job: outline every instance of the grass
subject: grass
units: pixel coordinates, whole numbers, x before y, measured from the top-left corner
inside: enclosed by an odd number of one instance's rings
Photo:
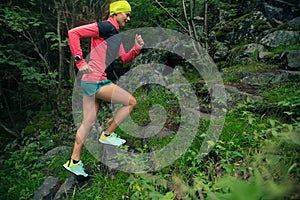
[[[263,94],[263,97],[268,99],[268,101],[273,103],[275,102],[279,102],[284,100],[289,99],[296,96],[299,96],[300,84],[298,79],[290,79],[290,81],[285,83],[281,83],[280,85],[270,85],[262,86],[261,90],[263,91],[262,96]]]
[[[284,46],[272,49],[272,51],[270,51],[274,54],[279,54],[285,51],[290,50],[300,50],[300,49],[299,45],[294,45],[290,46]]]
[[[92,175],[93,183],[90,185],[85,185],[80,188],[78,188],[74,189],[73,193],[69,195],[65,198],[70,200],[75,199],[83,199],[92,200],[97,199],[101,200],[112,199],[122,199],[122,196],[125,197],[128,190],[129,183],[125,183],[129,177],[129,175],[124,173],[119,173],[113,178],[115,179],[111,179],[105,174],[99,173],[98,169],[97,171],[98,173],[93,176]]]
[[[272,145],[278,145],[269,135],[264,132],[270,126],[266,120],[262,120],[259,116],[251,115],[252,120],[249,120],[250,113],[244,114],[238,110],[228,114],[226,120],[226,124],[216,146],[210,153],[208,157],[202,158],[199,157],[199,144],[201,144],[201,133],[206,130],[203,126],[196,139],[186,153],[173,164],[155,173],[150,173],[152,178],[142,175],[137,175],[119,172],[112,178],[107,174],[93,156],[86,151],[83,152],[83,157],[86,165],[92,172],[89,184],[74,188],[73,192],[65,199],[131,199],[138,199],[138,197],[150,198],[151,192],[162,197],[171,192],[175,195],[194,196],[192,190],[196,188],[196,184],[200,184],[207,189],[203,189],[203,195],[209,197],[212,191],[221,197],[228,193],[224,188],[229,187],[237,188],[234,184],[224,185],[225,181],[235,179],[242,186],[253,192],[257,184],[255,182],[253,187],[242,180],[249,177],[256,177],[253,173],[253,167],[259,164],[253,164],[255,159],[257,163],[257,151],[260,151],[263,156],[271,150],[263,150],[262,148],[266,142],[266,138]],[[25,176],[19,171],[15,171],[15,175],[10,175],[8,179],[12,181],[7,186],[10,195],[14,194],[14,199],[20,199],[30,197],[47,175],[54,175],[62,180],[66,179],[69,175],[67,171],[62,170],[62,161],[68,160],[68,156],[58,156],[47,165],[35,169],[30,167],[24,169]],[[149,146],[159,145],[164,146],[168,140],[155,138],[148,141]],[[159,176],[170,185],[166,188],[159,184],[155,187],[153,177],[160,180]],[[276,171],[276,167],[283,166],[285,173],[291,165],[282,165],[283,163],[274,163],[267,167]],[[291,191],[290,184],[285,186],[286,190],[281,188],[281,192],[280,196],[285,195]],[[13,181],[20,175],[23,177],[20,182]],[[271,195],[275,195],[275,191],[264,191]],[[271,181],[273,177],[268,177],[268,183],[276,184]],[[296,159],[295,154],[289,156],[292,160]],[[281,156],[285,157],[285,152],[281,152]],[[294,168],[291,172],[297,173]],[[30,184],[33,180],[36,184]],[[185,189],[179,187],[185,185]],[[137,142],[136,147],[140,146]],[[257,195],[261,194],[260,190]]]
[[[224,74],[225,73],[236,72],[244,72],[242,73],[249,72],[257,72],[268,71],[272,70],[277,67],[274,65],[267,65],[263,63],[255,63],[253,64],[237,65],[233,66],[223,69]]]

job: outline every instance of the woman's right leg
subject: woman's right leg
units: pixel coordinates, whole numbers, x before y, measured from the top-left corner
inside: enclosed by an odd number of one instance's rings
[[[83,145],[92,127],[94,126],[97,119],[97,114],[99,110],[100,102],[96,99],[94,95],[90,97],[88,96],[83,96],[83,119],[82,123],[77,131],[75,140],[72,154],[71,159],[76,161],[80,161],[80,156]]]
[[[114,117],[114,118],[111,123],[107,128],[105,132],[109,134],[115,131],[115,130],[130,114],[136,105],[136,99],[129,93],[125,90],[115,84],[111,84],[111,85],[103,87],[96,95],[97,98],[102,100],[108,102],[116,104],[122,104],[123,106],[117,112]]]

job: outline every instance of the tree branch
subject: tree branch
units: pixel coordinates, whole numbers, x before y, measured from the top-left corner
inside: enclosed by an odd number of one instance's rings
[[[193,30],[188,19],[187,13],[186,10],[185,2],[186,1],[182,0],[182,4],[184,12],[185,18],[188,25],[190,38],[191,37],[194,38],[193,35],[194,35],[195,37],[196,33],[193,33]],[[199,42],[200,41],[194,40],[192,40],[193,46],[195,50],[195,51],[200,57],[201,52],[200,54],[200,51],[202,48]]]
[[[192,28],[191,27],[190,23],[188,19],[186,9],[185,2],[186,1],[182,0],[182,4],[185,18],[186,21],[188,26],[188,32],[191,37],[193,36]]]
[[[48,72],[51,72],[51,68],[46,59],[42,54],[39,49],[39,48],[35,42],[34,41],[29,31],[25,31],[27,32],[24,31],[23,30],[22,34],[34,47],[34,49],[39,56],[41,58],[45,65],[48,70]],[[26,35],[26,32],[28,33]]]
[[[175,18],[162,4],[157,1],[159,0],[155,0],[156,3],[164,10],[165,10],[168,15],[173,19],[187,32],[189,32],[187,28],[186,30],[186,27]]]
[[[1,122],[0,121],[0,126],[6,131],[14,136],[18,138],[20,137],[20,135],[7,127]]]

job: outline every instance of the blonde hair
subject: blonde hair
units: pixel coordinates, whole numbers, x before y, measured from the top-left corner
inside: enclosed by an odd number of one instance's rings
[[[104,8],[103,15],[102,16],[102,20],[107,20],[110,15],[109,7],[111,3],[118,1],[116,0],[107,0],[105,5]]]

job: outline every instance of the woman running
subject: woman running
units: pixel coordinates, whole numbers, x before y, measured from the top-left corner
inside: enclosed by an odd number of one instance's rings
[[[81,125],[77,131],[72,154],[71,159],[64,164],[65,169],[77,175],[87,177],[88,175],[84,170],[82,161],[80,159],[80,155],[85,141],[90,131],[96,122],[100,104],[99,100],[116,104],[124,105],[118,110],[109,126],[101,134],[99,140],[100,143],[119,146],[127,142],[122,139],[114,132],[119,125],[129,116],[136,104],[136,99],[130,93],[113,83],[107,77],[105,70],[118,56],[124,63],[131,62],[139,53],[145,43],[140,35],[136,34],[133,48],[126,53],[120,39],[117,34],[120,28],[124,27],[130,19],[131,8],[129,2],[121,0],[110,3],[109,8],[109,13],[104,21],[92,23],[87,25],[80,26],[68,31],[70,49],[75,61],[76,66],[83,75],[81,79],[81,86],[83,98],[83,119]],[[89,64],[85,61],[80,44],[80,38],[91,38],[91,50]]]

